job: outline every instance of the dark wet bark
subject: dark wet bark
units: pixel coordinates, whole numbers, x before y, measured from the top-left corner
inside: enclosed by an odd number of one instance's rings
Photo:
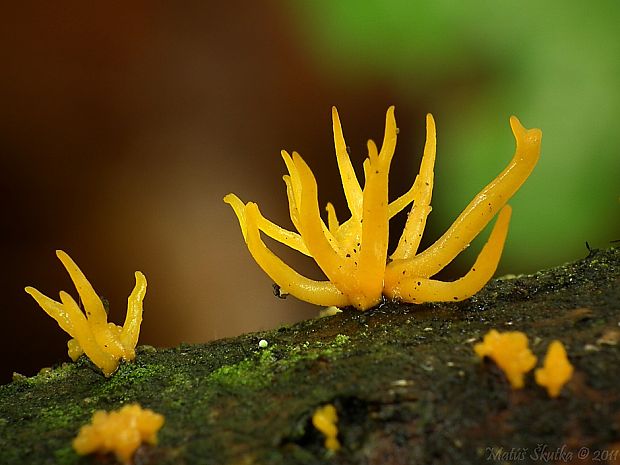
[[[584,260],[529,276],[491,281],[479,294],[465,302],[414,306],[388,303],[367,312],[347,311],[335,316],[201,345],[184,345],[171,349],[140,348],[136,362],[124,365],[107,380],[84,358],[30,378],[20,378],[0,389],[0,464],[115,463],[112,457],[77,458],[70,442],[95,409],[114,409],[127,402],[138,402],[166,416],[166,422],[159,435],[159,447],[142,447],[134,457],[137,464],[333,464],[505,463],[620,463],[620,249],[592,252]],[[472,345],[490,329],[525,331],[540,364],[552,339],[562,340],[576,372],[558,399],[550,399],[529,372],[524,389],[513,391],[502,373],[491,361],[482,362],[473,354]],[[323,446],[323,437],[310,424],[311,413],[326,402],[337,406],[341,451],[330,455]],[[261,338],[269,342],[267,348],[258,348]]]

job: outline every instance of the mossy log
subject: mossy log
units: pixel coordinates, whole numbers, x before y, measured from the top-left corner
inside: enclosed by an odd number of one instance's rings
[[[387,302],[367,312],[350,311],[281,328],[198,345],[184,345],[166,350],[140,346],[135,362],[123,364],[117,373],[106,379],[84,356],[76,363],[64,363],[30,378],[17,376],[11,384],[0,387],[0,464],[116,464],[114,456],[76,456],[70,442],[96,409],[111,410],[133,401],[165,415],[165,424],[159,434],[159,446],[141,446],[134,458],[134,464],[379,464],[450,464],[519,462],[620,463],[620,249],[593,251],[581,261],[528,276],[496,279],[470,300],[454,303],[407,305]],[[563,341],[576,372],[559,397],[552,400],[529,372],[523,390],[513,390],[493,362],[478,360],[471,347],[491,328],[524,331],[540,364],[552,339]],[[340,450],[334,453],[325,449],[322,435],[311,425],[312,412],[329,402],[337,408]],[[269,343],[264,349],[258,346],[262,338]]]

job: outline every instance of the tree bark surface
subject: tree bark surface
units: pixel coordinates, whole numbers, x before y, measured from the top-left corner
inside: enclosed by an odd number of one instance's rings
[[[30,378],[17,375],[12,383],[0,387],[0,464],[116,464],[116,459],[109,455],[77,456],[70,443],[96,409],[112,410],[134,401],[166,416],[157,446],[142,446],[135,455],[134,464],[215,464],[220,465],[281,464],[362,464],[599,463],[620,464],[620,248],[603,251],[593,251],[581,261],[531,275],[493,280],[474,297],[464,302],[414,305],[387,302],[367,312],[347,310],[337,315],[205,344],[163,349],[140,346],[135,362],[124,364],[107,380],[84,356],[75,363],[64,363]],[[490,360],[481,361],[472,348],[490,329],[525,332],[540,367],[550,341],[561,340],[576,371],[558,398],[552,399],[534,380],[533,370],[527,374],[524,389],[512,390],[502,371]],[[340,450],[330,453],[324,446],[324,436],[311,425],[313,411],[329,402],[337,409]],[[268,347],[258,347],[263,338]]]

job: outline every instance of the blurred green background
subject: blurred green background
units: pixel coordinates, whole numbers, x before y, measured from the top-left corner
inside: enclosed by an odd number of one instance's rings
[[[512,203],[516,211],[511,225],[510,245],[504,253],[503,269],[530,270],[557,264],[580,255],[585,240],[602,247],[620,235],[620,133],[617,128],[620,115],[620,10],[618,2],[598,2],[594,5],[576,1],[469,2],[335,1],[299,2],[297,11],[310,50],[333,78],[351,82],[380,79],[390,83],[399,93],[399,102],[424,102],[437,119],[439,150],[433,216],[441,228],[448,225],[470,198],[504,166],[513,144],[506,127],[508,116],[515,113],[526,127],[543,128],[543,156],[533,175]]]
[[[536,170],[511,202],[515,212],[498,274],[532,272],[586,255],[585,242],[602,249],[620,237],[620,132],[616,127],[620,114],[620,5],[616,2],[447,2],[317,0],[305,2],[133,2],[127,5],[104,2],[21,3],[6,6],[0,22],[0,101],[0,170],[3,205],[2,242],[4,314],[1,381],[7,381],[13,371],[32,374],[41,367],[66,359],[66,336],[22,290],[28,284],[55,298],[59,290],[74,290],[52,251],[59,247],[71,254],[98,291],[111,302],[111,320],[122,322],[134,270],[144,271],[149,282],[141,344],[162,345],[205,341],[312,317],[318,309],[290,298],[281,302],[272,295],[271,283],[249,257],[232,211],[220,200],[229,191],[259,203],[264,214],[289,228],[280,149],[298,150],[316,172],[322,204],[332,199],[342,219],[345,205],[338,179],[331,132],[330,106],[337,105],[355,164],[361,168],[367,138],[381,139],[386,108],[394,103],[400,132],[390,188],[394,197],[407,190],[416,175],[424,140],[424,114],[432,112],[437,122],[438,148],[433,208],[423,244],[428,245],[442,233],[477,192],[502,170],[515,150],[507,120],[514,113],[525,126],[543,129],[542,156]],[[453,280],[472,264],[488,230],[440,276]],[[290,252],[278,249],[289,263],[315,277],[313,266]],[[396,235],[404,222],[403,214],[391,226]]]

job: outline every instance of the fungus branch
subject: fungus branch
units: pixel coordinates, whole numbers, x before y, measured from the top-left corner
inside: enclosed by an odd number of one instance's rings
[[[436,149],[436,129],[432,115],[427,115],[426,143],[419,173],[410,190],[390,203],[388,199],[388,177],[398,135],[393,107],[387,110],[384,140],[380,151],[372,141],[368,141],[368,156],[364,163],[364,184],[363,189],[356,176],[350,160],[337,110],[332,108],[334,141],[337,161],[345,196],[351,217],[340,224],[332,203],[327,203],[327,225],[321,220],[316,179],[311,170],[298,153],[281,152],[289,174],[284,176],[291,220],[297,232],[285,230],[265,219],[254,202],[243,203],[234,193],[223,198],[233,209],[239,221],[248,249],[261,268],[285,291],[302,300],[326,306],[354,306],[362,311],[378,304],[383,296],[414,303],[465,299],[479,291],[496,271],[507,233],[511,210],[506,203],[530,174],[539,158],[542,133],[539,129],[525,129],[513,115],[509,121],[517,143],[515,156],[503,172],[478,194],[437,242],[421,253],[417,252],[431,207]],[[453,282],[442,282],[430,279],[457,256],[482,230],[499,211],[498,219],[487,242],[470,271],[462,278]],[[298,274],[268,249],[260,237],[260,231],[276,240],[313,258],[330,281],[315,281]],[[412,202],[412,207],[398,245],[387,264],[389,220]]]
[[[123,327],[107,322],[107,314],[101,300],[90,283],[72,259],[64,252],[59,250],[55,253],[69,274],[77,290],[84,307],[85,315],[71,296],[64,291],[60,292],[60,303],[51,299],[32,287],[25,287],[26,292],[31,295],[44,311],[58,322],[59,326],[73,338],[68,343],[69,355],[74,361],[84,353],[108,376],[115,372],[121,359],[132,361],[135,357],[135,348],[139,335],[143,308],[142,304],[146,291],[146,277],[140,272],[135,273],[136,284],[128,299],[127,313]]]

